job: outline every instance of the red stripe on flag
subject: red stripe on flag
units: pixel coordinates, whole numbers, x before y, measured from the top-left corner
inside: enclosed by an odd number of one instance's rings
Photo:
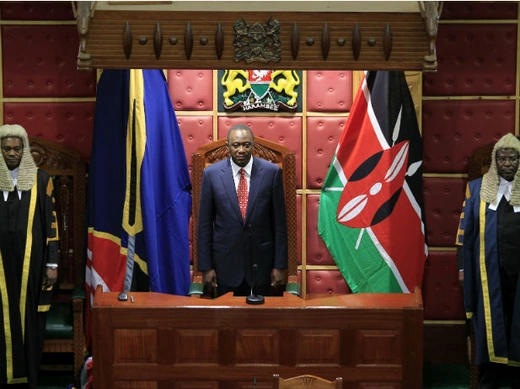
[[[92,261],[91,265],[107,286],[112,291],[123,291],[126,269],[126,254],[122,254],[120,245],[109,239],[103,238],[96,236],[92,233],[88,233],[88,243],[89,249],[92,253]],[[94,289],[97,285],[93,285]]]
[[[385,250],[393,261],[400,273],[409,291],[413,292],[415,286],[420,286],[422,282],[424,268],[423,264],[426,256],[422,222],[403,190],[400,196],[391,215],[386,219],[376,225],[372,226],[372,230]],[[419,262],[420,266],[416,265]]]
[[[85,345],[87,350],[91,350],[91,302],[93,302],[95,290],[101,279],[102,281],[110,291],[123,291],[126,268],[126,255],[121,254],[121,246],[110,239],[98,237],[91,232],[88,235],[88,247],[93,259],[88,259],[86,266],[90,272],[90,278],[87,273],[86,286],[87,308],[85,314]]]

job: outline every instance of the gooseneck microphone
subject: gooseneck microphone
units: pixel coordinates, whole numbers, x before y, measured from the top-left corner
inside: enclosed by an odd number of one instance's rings
[[[256,294],[256,280],[257,276],[256,275],[258,266],[257,264],[253,264],[252,269],[252,281],[250,295],[246,296],[246,303],[255,305],[264,303],[264,297],[261,295]]]

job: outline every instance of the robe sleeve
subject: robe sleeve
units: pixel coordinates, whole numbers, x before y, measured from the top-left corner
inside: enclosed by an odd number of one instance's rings
[[[58,226],[55,206],[54,189],[53,181],[51,177],[48,177],[47,185],[43,202],[44,206],[45,220],[47,244],[47,264],[58,264],[59,260],[58,249],[58,239],[59,241]]]

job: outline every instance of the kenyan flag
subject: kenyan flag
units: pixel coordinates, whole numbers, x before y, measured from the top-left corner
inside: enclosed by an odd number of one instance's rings
[[[318,222],[318,231],[351,290],[356,293],[367,292],[383,293],[394,292],[413,292],[415,286],[421,286],[427,250],[423,219],[422,188],[422,144],[413,103],[403,72],[367,72],[367,74],[356,97],[321,192]]]

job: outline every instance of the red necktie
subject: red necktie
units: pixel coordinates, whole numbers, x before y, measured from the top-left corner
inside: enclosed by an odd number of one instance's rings
[[[247,181],[245,175],[245,171],[244,169],[240,169],[239,174],[240,172],[240,178],[237,190],[237,194],[239,203],[240,210],[243,218],[244,220],[246,216],[247,205],[248,199],[248,194]]]

